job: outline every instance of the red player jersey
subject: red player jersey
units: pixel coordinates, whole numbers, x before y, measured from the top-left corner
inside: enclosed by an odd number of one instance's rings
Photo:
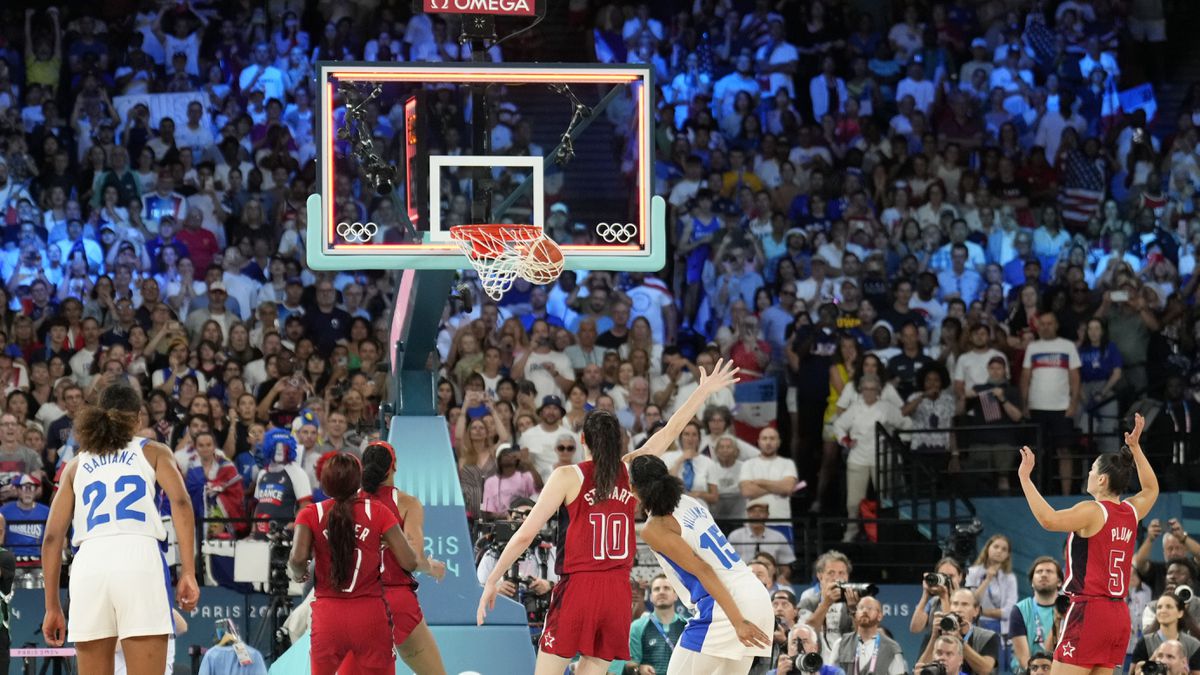
[[[1099,501],[1100,506],[1105,509],[1106,517],[1103,527],[1091,537],[1081,537],[1073,532],[1069,534],[1066,547],[1066,560],[1064,592],[1073,597],[1125,599],[1132,568],[1132,559],[1135,551],[1138,514],[1129,502],[1114,503]]]
[[[402,568],[390,552],[384,551],[382,555],[382,575],[383,585],[387,587],[404,586],[417,587],[417,582],[411,574]],[[397,502],[398,489],[387,485],[380,485],[375,492],[368,495],[385,506],[395,517],[402,532],[404,528],[404,519],[400,514]]]
[[[636,499],[631,491],[627,465],[622,461],[612,496],[601,501],[596,498],[594,474],[596,465],[589,459],[575,466],[581,481],[580,492],[574,501],[560,507],[557,547],[556,572],[560,575],[575,573],[616,570],[631,571],[636,555],[636,537],[634,526]]]
[[[350,580],[345,588],[337,589],[332,586],[330,548],[325,530],[328,517],[334,503],[332,499],[305,506],[297,516],[296,524],[308,526],[312,533],[315,567],[315,577],[316,597],[344,598],[367,597],[382,597],[381,573],[382,534],[398,523],[392,512],[375,500],[358,496],[351,500],[354,515],[356,539],[356,549],[353,560],[354,566]]]

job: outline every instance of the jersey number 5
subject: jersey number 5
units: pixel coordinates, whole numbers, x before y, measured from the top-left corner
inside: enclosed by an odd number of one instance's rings
[[[1125,588],[1125,576],[1122,566],[1126,557],[1126,552],[1121,550],[1114,550],[1110,552],[1109,567],[1109,578],[1108,589],[1111,594],[1118,597],[1124,597],[1126,593]]]
[[[147,519],[145,514],[131,508],[137,501],[146,495],[146,481],[140,476],[129,474],[120,477],[115,483],[115,492],[125,496],[117,503],[113,517],[106,513],[97,513],[107,496],[107,488],[104,482],[98,481],[88,484],[83,491],[83,504],[89,507],[86,522],[88,531],[111,520],[132,520],[143,522]]]
[[[630,554],[628,544],[630,529],[630,520],[627,514],[607,514],[593,513],[588,516],[593,532],[593,548],[592,552],[594,560],[618,560],[627,558]]]

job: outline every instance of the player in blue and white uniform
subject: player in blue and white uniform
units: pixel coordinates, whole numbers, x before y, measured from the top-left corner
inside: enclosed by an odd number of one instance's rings
[[[680,599],[693,613],[671,657],[667,675],[746,675],[755,656],[770,656],[774,615],[768,591],[749,569],[726,539],[703,503],[685,494],[682,482],[670,474],[664,462],[656,456],[646,455],[635,459],[630,466],[632,487],[650,517],[642,532],[642,538],[651,548]]]
[[[51,510],[41,551],[46,584],[43,632],[49,645],[61,646],[69,635],[76,647],[79,669],[82,674],[113,673],[116,644],[120,641],[130,675],[159,675],[166,670],[168,638],[173,632],[169,571],[162,551],[167,535],[155,502],[155,485],[161,486],[169,500],[178,533],[181,569],[175,595],[183,612],[194,610],[199,595],[194,570],[195,551],[194,518],[189,497],[171,451],[165,445],[134,437],[141,401],[139,394],[127,385],[112,385],[102,392],[98,406],[84,409],[74,423],[81,450],[65,467]],[[73,527],[72,544],[77,547],[70,580],[71,614],[69,625],[65,621],[59,598],[62,552],[68,527]]]

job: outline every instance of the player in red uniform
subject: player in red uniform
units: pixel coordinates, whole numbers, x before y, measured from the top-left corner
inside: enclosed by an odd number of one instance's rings
[[[298,515],[289,566],[293,579],[304,582],[308,576],[308,559],[315,557],[316,598],[312,607],[311,650],[310,654],[311,670],[314,675],[333,675],[351,651],[356,657],[355,674],[393,675],[395,669],[388,608],[384,600],[381,573],[382,548],[384,543],[403,569],[411,571],[418,566],[418,558],[405,538],[392,511],[376,500],[359,494],[362,472],[359,460],[352,455],[340,453],[325,463],[320,478],[321,486],[330,499],[305,506]]]
[[[482,624],[488,610],[493,608],[503,574],[516,562],[551,516],[560,511],[560,540],[556,565],[560,580],[554,588],[539,647],[535,675],[560,675],[576,655],[581,656],[575,672],[579,675],[601,675],[615,659],[628,660],[631,611],[628,595],[630,574],[636,555],[634,520],[636,499],[631,490],[627,462],[644,454],[663,455],[711,394],[735,383],[737,370],[731,362],[718,362],[711,374],[701,372],[699,385],[668,422],[637,451],[621,457],[626,440],[616,416],[604,411],[593,411],[585,418],[582,443],[592,458],[578,465],[556,468],[543,487],[536,504],[500,556],[484,587],[477,613],[478,623]]]
[[[1087,492],[1095,498],[1056,512],[1039,493],[1031,478],[1035,462],[1033,453],[1027,446],[1021,449],[1022,460],[1018,472],[1024,492],[1035,518],[1046,530],[1068,533],[1066,549],[1066,579],[1063,590],[1071,597],[1071,605],[1063,621],[1050,675],[1110,675],[1125,659],[1132,620],[1125,602],[1135,547],[1138,520],[1152,508],[1158,496],[1158,481],[1139,444],[1145,420],[1136,413],[1133,431],[1125,434],[1126,446],[1117,453],[1102,453],[1093,464],[1087,478]],[[1123,502],[1119,497],[1128,486],[1134,466],[1142,491]]]
[[[425,621],[416,594],[418,584],[413,575],[401,567],[389,556],[383,556],[383,576],[384,596],[391,613],[393,643],[399,647],[399,655],[410,669],[422,675],[444,675],[445,670],[436,641]],[[362,491],[382,503],[395,515],[406,538],[418,558],[417,571],[425,571],[440,582],[446,573],[446,563],[425,557],[423,527],[424,512],[421,503],[414,497],[395,488],[393,483],[396,463],[394,447],[383,441],[369,443],[363,453]]]

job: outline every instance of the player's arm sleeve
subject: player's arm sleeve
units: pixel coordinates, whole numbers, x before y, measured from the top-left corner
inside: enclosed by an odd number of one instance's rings
[[[294,463],[288,465],[288,472],[292,480],[295,496],[297,500],[310,499],[312,495],[312,489],[307,473],[298,465]]]

